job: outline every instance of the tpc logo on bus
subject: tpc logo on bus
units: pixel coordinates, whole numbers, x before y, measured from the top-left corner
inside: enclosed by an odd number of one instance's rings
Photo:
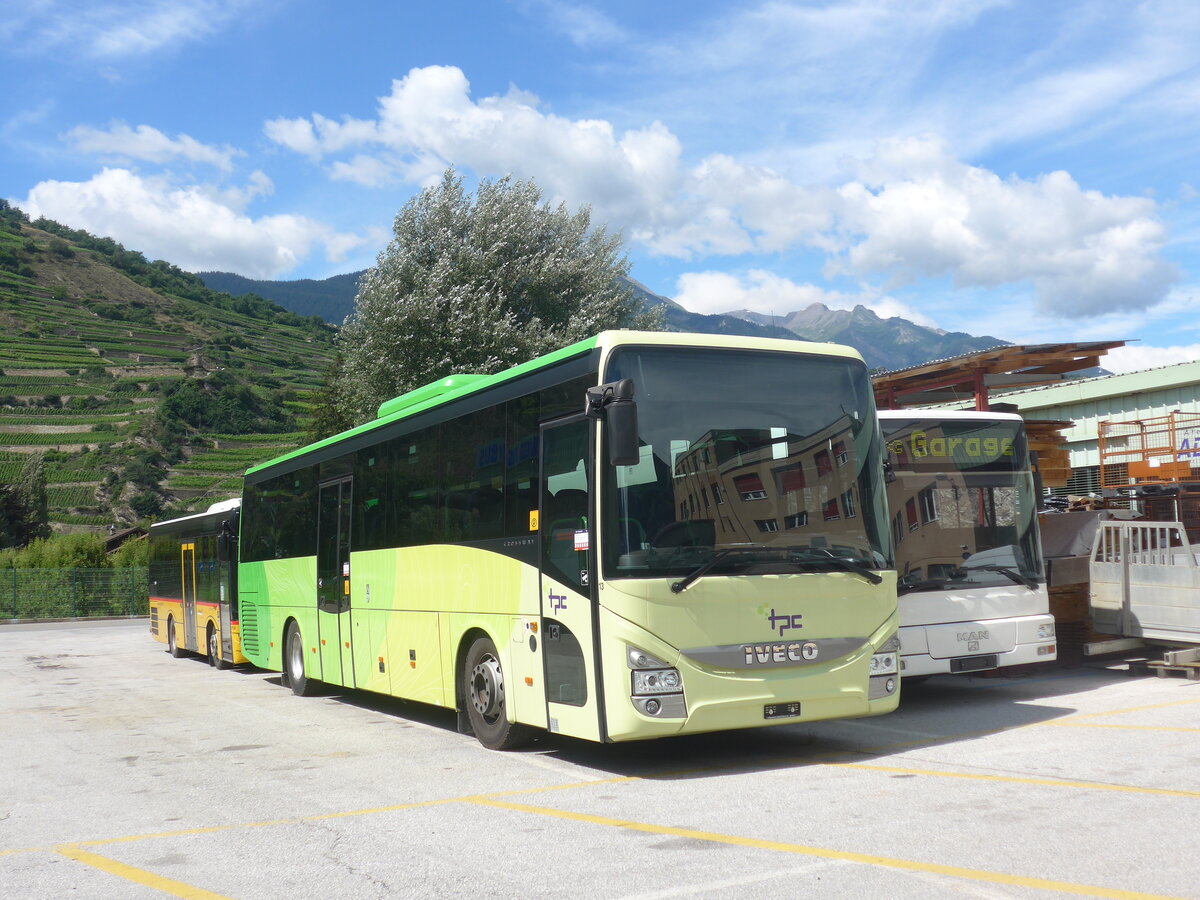
[[[788,630],[798,630],[803,628],[803,614],[778,614],[773,606],[769,608],[764,604],[756,610],[766,617],[773,632],[777,630],[781,639]]]

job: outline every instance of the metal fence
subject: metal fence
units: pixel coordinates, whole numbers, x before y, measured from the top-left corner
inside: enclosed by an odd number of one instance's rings
[[[81,568],[62,569],[0,569],[0,619],[47,619],[116,616],[148,616],[148,570],[143,568],[98,569]]]

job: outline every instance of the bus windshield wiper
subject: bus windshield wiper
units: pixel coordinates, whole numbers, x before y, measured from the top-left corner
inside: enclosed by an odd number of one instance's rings
[[[855,560],[830,554],[801,559],[793,558],[788,561],[798,566],[807,567],[833,568],[859,575],[874,585],[880,584],[883,579],[880,575]]]
[[[1022,584],[1032,590],[1036,590],[1039,584],[1036,580],[1013,569],[1005,566],[995,565],[976,566],[964,567],[964,571],[968,572],[975,571],[986,571],[999,573],[1005,576],[1015,583]]]
[[[771,548],[751,546],[744,546],[740,547],[728,547],[715,550],[712,557],[689,573],[684,578],[672,583],[669,587],[673,593],[680,593],[697,580],[709,572],[721,562],[731,556],[749,552],[758,552]]]
[[[812,557],[810,548],[774,547],[763,545],[744,545],[717,549],[712,557],[681,579],[672,583],[670,587],[673,593],[680,593],[697,580],[707,574],[729,557],[744,554],[769,554],[780,557],[780,561],[801,569],[826,569],[831,568],[860,575],[873,584],[882,583],[881,576],[855,561],[825,553]]]
[[[929,579],[912,582],[898,583],[898,593],[902,594],[943,589],[947,586],[948,582],[944,579]]]

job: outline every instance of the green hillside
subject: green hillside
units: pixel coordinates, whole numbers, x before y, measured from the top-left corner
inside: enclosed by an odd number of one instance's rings
[[[199,278],[104,239],[45,220],[30,223],[19,210],[0,207],[0,484],[14,481],[31,453],[44,452],[53,528],[59,531],[129,524],[143,518],[195,510],[238,493],[239,475],[246,467],[299,445],[310,398],[332,356],[332,329],[317,317],[302,317],[268,301],[247,297],[234,298],[208,289]]]

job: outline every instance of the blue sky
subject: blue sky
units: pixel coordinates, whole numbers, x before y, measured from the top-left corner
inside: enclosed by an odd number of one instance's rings
[[[532,176],[550,201],[592,207],[594,221],[623,232],[635,279],[700,313],[745,308],[780,316],[818,301],[835,308],[862,305],[929,325],[1017,341],[1128,340],[1105,364],[1123,372],[1200,356],[1200,5],[1189,0],[1126,2],[991,0],[847,0],[843,2],[558,2],[554,0],[445,0],[437,4],[300,0],[0,0],[0,189],[0,194],[26,211],[99,234],[192,271],[217,269],[265,279],[317,278],[368,267],[386,244],[392,220],[405,201],[452,165],[467,177]]]

